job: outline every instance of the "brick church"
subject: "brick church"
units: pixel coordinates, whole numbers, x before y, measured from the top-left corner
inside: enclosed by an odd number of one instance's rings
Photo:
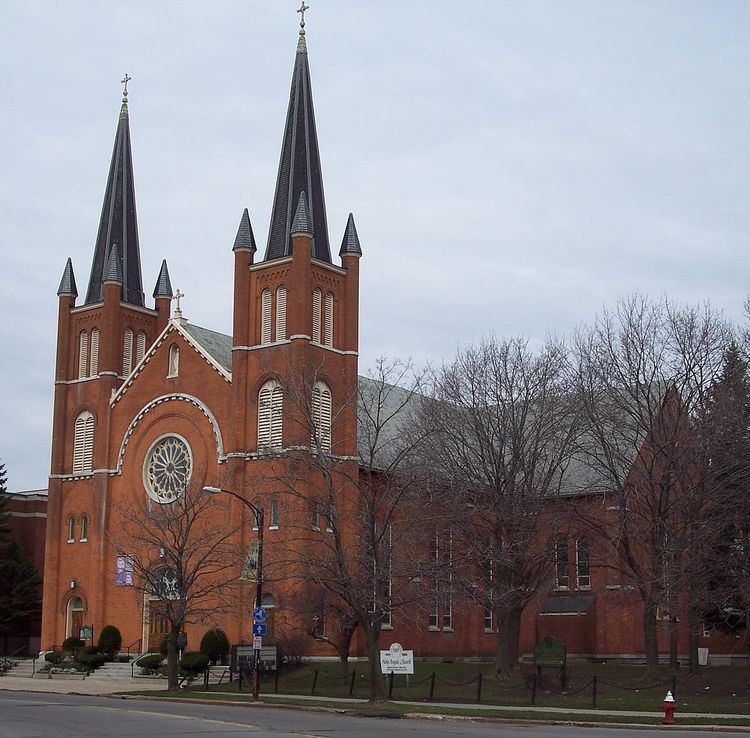
[[[266,510],[265,547],[283,546],[284,522],[304,513],[305,501],[264,499],[263,485],[286,450],[310,446],[310,428],[287,421],[281,378],[293,368],[315,367],[318,376],[313,390],[322,443],[357,472],[357,421],[358,345],[360,244],[353,216],[340,225],[343,236],[335,264],[328,229],[304,24],[297,40],[289,102],[267,241],[260,259],[248,210],[241,214],[234,250],[232,336],[188,323],[174,295],[166,260],[154,277],[153,302],[145,298],[140,256],[126,82],[88,282],[81,302],[70,258],[60,281],[52,451],[46,541],[41,648],[53,648],[84,625],[115,625],[122,631],[124,645],[155,646],[167,627],[153,606],[153,597],[137,586],[126,555],[110,544],[128,506],[170,504],[185,486],[253,489]],[[573,537],[558,574],[558,597],[545,593],[527,607],[522,623],[521,650],[526,652],[548,631],[566,641],[570,655],[630,655],[643,650],[637,602],[608,580],[609,572]],[[382,637],[383,647],[399,639],[418,656],[491,656],[497,647],[493,624],[481,609],[454,602],[450,620],[404,625],[395,617]],[[214,622],[186,627],[192,646],[209,625],[221,625],[232,643],[249,640],[251,613],[246,599]],[[240,527],[240,546],[246,550],[257,535],[243,505],[226,500],[227,524]],[[264,604],[280,613],[293,607],[288,585],[267,583]],[[309,655],[334,656],[334,649],[310,636],[305,649]],[[351,655],[363,654],[363,646],[355,636]]]

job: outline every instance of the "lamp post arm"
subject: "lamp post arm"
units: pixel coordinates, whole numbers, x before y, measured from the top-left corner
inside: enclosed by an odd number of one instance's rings
[[[251,509],[256,522],[261,530],[262,528],[263,511],[256,506],[244,497],[232,491],[222,488],[205,486],[203,489],[213,494],[219,492],[230,495],[238,500]]]

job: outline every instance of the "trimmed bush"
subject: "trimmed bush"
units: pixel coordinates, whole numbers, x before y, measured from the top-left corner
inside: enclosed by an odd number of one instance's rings
[[[107,655],[111,658],[115,657],[119,651],[122,645],[122,637],[118,628],[112,625],[107,625],[103,627],[99,636],[98,645],[99,652]]]
[[[101,654],[93,653],[91,654],[81,654],[78,658],[78,662],[83,665],[87,666],[89,670],[94,670],[105,663],[106,663],[108,658],[106,654]]]
[[[205,653],[199,652],[185,652],[179,663],[179,666],[182,671],[193,675],[197,675],[204,671],[209,664],[210,659]]]
[[[137,665],[143,669],[151,670],[159,668],[163,661],[163,656],[160,654],[150,654],[143,657],[139,660]]]
[[[83,649],[82,654],[87,655],[99,654],[99,648],[96,646],[88,646]]]
[[[84,647],[84,642],[75,636],[70,636],[63,641],[62,647],[63,651],[74,656],[75,656],[78,651]]]
[[[224,631],[219,628],[210,628],[204,635],[200,644],[200,651],[208,656],[214,664],[228,654],[230,650],[230,645],[227,637]]]
[[[56,651],[52,652],[45,653],[45,661],[53,665],[57,665],[61,663],[64,659],[64,654],[60,651]]]

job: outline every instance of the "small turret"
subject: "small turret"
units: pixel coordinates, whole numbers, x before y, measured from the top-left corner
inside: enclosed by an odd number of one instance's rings
[[[78,295],[77,288],[72,265],[72,259],[68,257],[57,293],[58,296],[73,296],[75,299]]]
[[[109,253],[102,278],[102,284],[111,283],[123,284],[123,276],[122,267],[120,262],[117,244],[112,244]]]
[[[160,333],[166,326],[170,318],[171,304],[173,293],[166,259],[163,259],[153,294],[155,301],[155,306],[158,314],[157,321],[157,332]]]
[[[339,254],[343,257],[346,254],[355,254],[361,256],[362,252],[355,224],[353,214],[349,213],[347,222],[340,250]]]
[[[245,208],[242,215],[233,247],[233,251],[246,250],[255,253],[257,249],[251,224],[249,217],[249,213],[247,208]]]
[[[299,235],[303,235],[313,238],[313,230],[310,218],[305,191],[301,191],[290,231],[291,238]]]

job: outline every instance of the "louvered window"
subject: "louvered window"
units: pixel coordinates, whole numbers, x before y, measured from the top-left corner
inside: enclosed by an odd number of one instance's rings
[[[99,343],[99,328],[93,328],[90,335],[90,369],[89,376],[98,376]]]
[[[140,331],[137,336],[136,347],[135,364],[137,365],[143,358],[145,354],[146,348],[146,335],[144,331]]]
[[[134,338],[132,329],[129,328],[125,330],[123,340],[123,371],[122,369],[123,376],[127,377],[131,373],[132,369],[133,343],[133,338]]]
[[[313,334],[313,342],[317,343],[321,343],[321,318],[322,296],[321,289],[315,288],[313,292],[312,308]]]
[[[273,449],[280,448],[282,444],[283,410],[283,389],[274,379],[264,384],[259,393],[258,400],[258,449]]]
[[[321,450],[325,452],[330,452],[331,448],[331,429],[332,407],[331,392],[327,385],[322,382],[317,382],[313,388],[312,397],[312,415],[311,444],[313,449],[317,449],[319,444]]]
[[[261,344],[266,344],[271,342],[271,307],[272,297],[270,289],[263,289],[261,296]]]
[[[333,334],[334,328],[333,324],[334,314],[334,298],[333,293],[328,292],[325,297],[325,321],[324,342],[326,346],[333,346]]]
[[[84,331],[80,333],[79,340],[79,362],[78,375],[79,379],[85,378],[87,376],[88,368],[88,345],[89,347],[88,333]]]
[[[287,287],[282,285],[277,288],[276,295],[276,341],[281,341],[287,339],[287,329],[286,325],[287,309]]]
[[[88,473],[92,472],[93,452],[94,422],[94,417],[90,411],[84,411],[76,418],[74,432],[73,469],[73,473]]]

